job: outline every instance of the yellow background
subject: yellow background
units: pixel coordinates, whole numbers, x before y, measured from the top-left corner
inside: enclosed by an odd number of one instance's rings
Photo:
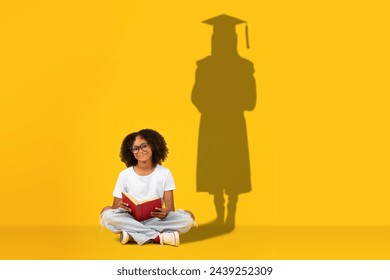
[[[215,214],[212,197],[205,193],[195,193],[195,175],[199,114],[190,100],[197,60],[210,54],[211,28],[200,21],[224,13],[248,21],[251,50],[245,47],[244,26],[237,26],[239,54],[255,63],[258,101],[255,111],[246,113],[251,163],[253,191],[238,198],[237,226],[390,226],[389,149],[390,92],[389,73],[390,60],[388,39],[390,6],[386,0],[364,1],[282,1],[93,1],[3,1],[0,5],[1,44],[0,49],[0,120],[0,170],[0,226],[96,226],[101,207],[111,204],[113,188],[118,174],[124,167],[118,157],[121,140],[129,133],[146,127],[156,129],[164,135],[171,151],[165,165],[171,169],[177,185],[175,195],[176,207],[190,209],[195,213],[199,224],[212,220]]]

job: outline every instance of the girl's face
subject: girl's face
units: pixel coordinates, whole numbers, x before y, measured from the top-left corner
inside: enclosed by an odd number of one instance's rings
[[[136,136],[135,140],[132,147],[132,151],[134,155],[134,156],[138,161],[139,162],[145,163],[152,162],[152,154],[153,154],[152,150],[150,146],[145,139],[140,136]]]

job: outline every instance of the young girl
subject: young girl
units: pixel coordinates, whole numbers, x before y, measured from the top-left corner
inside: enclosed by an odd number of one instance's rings
[[[162,135],[155,131],[150,129],[144,129],[140,131],[132,133],[126,136],[122,143],[120,154],[121,160],[126,164],[127,168],[120,173],[113,193],[114,199],[112,206],[103,207],[101,214],[101,222],[103,226],[115,233],[120,233],[120,243],[125,244],[130,241],[134,241],[140,245],[151,242],[179,246],[179,235],[188,231],[194,224],[194,217],[191,212],[180,210],[175,211],[173,191],[176,187],[171,173],[169,169],[162,166],[161,164],[166,158],[168,153],[168,149],[165,141]],[[156,197],[161,197],[164,206],[151,213],[152,218],[140,222],[134,219],[128,204],[122,201],[122,192],[128,193],[136,199],[140,201]]]

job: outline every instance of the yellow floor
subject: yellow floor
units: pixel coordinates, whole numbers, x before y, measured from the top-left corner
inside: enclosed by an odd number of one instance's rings
[[[188,233],[181,236],[181,245],[177,247],[150,244],[139,246],[134,244],[120,245],[119,236],[99,227],[62,227],[10,228],[2,227],[0,231],[0,259],[5,260],[35,259],[60,260],[72,259],[77,260],[89,259],[94,260],[139,259],[173,259],[177,260],[234,259],[301,260],[320,259],[318,260],[331,259],[339,260],[346,259],[357,260],[361,259],[370,260],[390,259],[390,227],[239,227],[229,233],[202,228],[194,228]]]

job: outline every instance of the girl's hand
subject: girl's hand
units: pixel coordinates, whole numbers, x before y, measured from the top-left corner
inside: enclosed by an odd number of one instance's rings
[[[127,211],[131,213],[131,209],[129,208],[127,203],[126,203],[121,200],[122,201],[118,201],[115,206],[114,208],[119,208]]]
[[[156,207],[154,212],[151,212],[151,216],[153,217],[157,217],[158,218],[163,219],[168,215],[169,211],[165,208],[160,208]]]

